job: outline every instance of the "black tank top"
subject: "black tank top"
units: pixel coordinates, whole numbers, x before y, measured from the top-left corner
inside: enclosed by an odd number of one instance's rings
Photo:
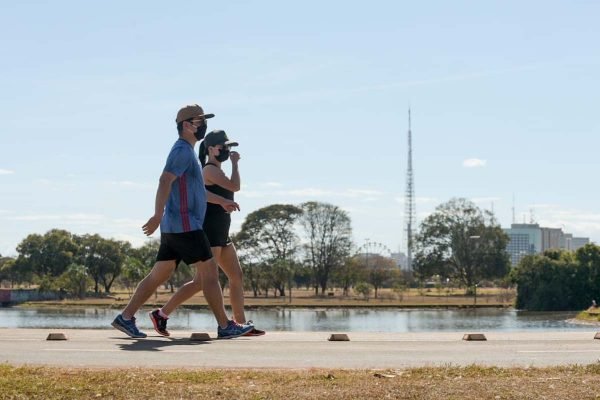
[[[205,189],[210,192],[230,200],[234,200],[234,192],[215,184],[211,185],[205,185]],[[206,216],[213,215],[219,215],[228,214],[222,206],[218,204],[207,202]],[[211,165],[217,166],[211,163],[207,163],[204,167]]]

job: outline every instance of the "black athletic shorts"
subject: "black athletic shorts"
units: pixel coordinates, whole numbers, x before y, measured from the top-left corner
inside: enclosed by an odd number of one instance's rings
[[[157,256],[156,261],[163,261],[176,260],[176,267],[182,259],[188,265],[200,262],[207,261],[213,257],[208,240],[205,234],[202,230],[197,230],[181,233],[161,233],[161,241]]]
[[[211,247],[224,247],[230,244],[231,240],[229,236],[229,232],[231,221],[231,215],[228,213],[222,213],[218,214],[207,214],[204,221],[203,228],[209,241]]]

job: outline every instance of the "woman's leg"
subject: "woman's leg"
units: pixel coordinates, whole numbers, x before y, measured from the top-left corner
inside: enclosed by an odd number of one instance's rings
[[[244,312],[244,297],[243,276],[241,266],[233,242],[228,245],[223,247],[212,247],[211,249],[220,267],[228,278],[229,284],[230,303],[233,311],[235,320],[239,323],[246,323],[246,320]]]
[[[189,299],[202,290],[202,283],[201,274],[197,271],[193,279],[190,281],[182,285],[169,299],[160,310],[164,315],[168,316],[181,304]]]

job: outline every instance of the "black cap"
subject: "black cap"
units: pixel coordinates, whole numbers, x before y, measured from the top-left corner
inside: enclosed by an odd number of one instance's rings
[[[215,146],[221,144],[231,146],[239,146],[238,142],[234,142],[229,140],[225,131],[221,130],[214,130],[205,135],[204,144],[207,149],[210,146]]]

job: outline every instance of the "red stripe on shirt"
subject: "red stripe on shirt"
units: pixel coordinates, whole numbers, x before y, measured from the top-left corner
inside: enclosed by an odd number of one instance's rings
[[[185,174],[179,178],[180,206],[180,213],[182,221],[182,227],[185,233],[191,230],[188,209],[187,194],[187,190],[186,179]]]

